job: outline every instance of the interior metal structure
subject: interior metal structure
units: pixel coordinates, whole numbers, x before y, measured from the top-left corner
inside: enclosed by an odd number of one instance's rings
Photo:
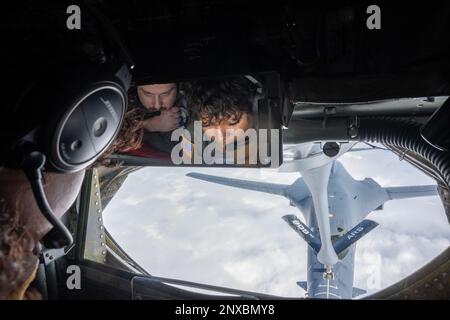
[[[250,1],[196,0],[182,1],[92,0],[87,2],[101,11],[109,18],[133,56],[136,66],[133,76],[136,84],[174,82],[209,77],[274,72],[279,75],[274,96],[268,97],[268,105],[276,112],[283,127],[283,143],[298,143],[320,140],[346,141],[359,120],[372,117],[403,119],[421,124],[426,122],[435,111],[440,108],[450,95],[450,1],[441,1],[426,7],[418,3],[390,3],[382,6],[383,29],[373,31],[366,27],[368,1],[346,1],[320,5],[312,1],[271,1],[259,4]],[[102,204],[99,175],[95,169],[89,169],[77,202],[64,217],[76,240],[76,246],[64,257],[56,261],[42,260],[34,285],[48,299],[241,299],[258,300],[283,298],[263,294],[151,276],[126,254],[103,227]],[[24,45],[10,30],[30,34],[41,32],[42,36],[26,38],[25,47],[4,77],[20,83],[24,74],[36,74],[38,66],[30,65],[28,70],[21,64],[32,56],[37,59],[51,57],[53,43],[59,34],[51,21],[45,35],[36,27],[55,16],[53,1],[24,1],[24,6],[11,11],[3,18],[1,27],[8,31],[5,40],[13,45]],[[407,278],[364,299],[450,299],[450,248]],[[450,223],[450,193],[447,182],[431,163],[419,155],[387,143],[387,148],[437,181],[441,199]],[[66,267],[73,264],[82,266],[82,290],[68,290],[66,286]],[[4,61],[12,61],[7,52],[2,49],[0,56]],[[18,96],[17,92],[10,91],[10,96]]]

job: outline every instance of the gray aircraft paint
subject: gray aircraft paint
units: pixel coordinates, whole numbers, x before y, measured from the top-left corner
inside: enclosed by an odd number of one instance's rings
[[[382,209],[383,204],[389,200],[438,195],[436,185],[395,187],[383,188],[371,178],[356,180],[350,175],[342,164],[335,160],[349,150],[353,145],[348,146],[339,153],[336,157],[327,159],[318,151],[317,145],[303,145],[298,148],[297,154],[298,158],[280,168],[281,172],[294,171],[300,171],[303,176],[305,171],[331,165],[331,169],[327,186],[330,238],[335,241],[341,237],[364,220],[371,211]],[[356,243],[354,243],[338,255],[339,259],[332,267],[332,277],[324,276],[325,265],[319,261],[317,252],[308,245],[307,258],[307,279],[306,284],[299,280],[298,285],[306,289],[308,298],[327,299],[350,299],[365,292],[363,290],[353,287]],[[314,236],[320,238],[320,232],[312,195],[303,178],[298,179],[290,185],[241,180],[196,173],[188,173],[187,176],[198,179],[228,186],[283,196],[290,201],[290,205],[298,208],[303,215],[306,226],[312,231]],[[287,211],[284,215],[293,213]],[[319,166],[314,166],[315,162]]]

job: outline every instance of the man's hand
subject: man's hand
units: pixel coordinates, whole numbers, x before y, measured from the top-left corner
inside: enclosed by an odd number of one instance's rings
[[[180,109],[176,107],[173,107],[169,109],[162,109],[160,112],[162,113],[158,116],[155,116],[149,119],[145,120],[144,126],[147,131],[154,132],[169,132],[179,127],[180,119]]]

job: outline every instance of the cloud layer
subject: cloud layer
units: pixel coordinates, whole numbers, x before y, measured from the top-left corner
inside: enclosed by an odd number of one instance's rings
[[[282,197],[218,185],[186,177],[187,172],[198,172],[221,176],[259,181],[290,184],[301,176],[297,173],[277,173],[275,169],[173,168],[162,168],[148,167],[140,170],[130,175],[104,212],[104,224],[116,240],[132,258],[154,275],[285,296],[303,296],[304,291],[296,285],[297,281],[306,280],[306,245],[288,226],[280,217],[286,214],[302,215]],[[438,196],[424,198],[392,201],[386,204],[384,210],[371,213],[369,217],[381,225],[358,242],[355,266],[355,286],[372,292],[395,283],[430,261],[450,244],[450,229]],[[370,151],[347,153],[340,160],[349,172],[357,179],[371,177],[383,186],[435,184],[432,180],[407,163],[399,161],[395,155],[387,151],[375,150]]]

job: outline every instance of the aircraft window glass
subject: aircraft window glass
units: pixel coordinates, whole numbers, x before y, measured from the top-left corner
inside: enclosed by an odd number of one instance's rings
[[[292,184],[301,176],[297,173],[280,173],[274,169],[161,167],[134,168],[123,181],[119,183],[103,211],[104,225],[113,238],[130,257],[152,275],[289,297],[303,297],[305,292],[296,282],[307,280],[307,245],[280,217],[289,214],[295,215],[305,222],[300,211],[281,196],[239,189],[196,179],[185,175],[194,172],[230,178],[284,184]],[[379,223],[377,227],[357,242],[354,267],[354,287],[374,292],[393,284],[419,269],[450,245],[450,228],[438,195],[412,199],[405,199],[386,202],[382,210],[375,210],[366,217]],[[361,180],[369,176],[382,186],[403,186],[436,184],[433,180],[405,161],[400,161],[394,153],[382,150],[362,150],[347,153],[338,160],[354,179]],[[347,191],[343,190],[334,197],[344,196]]]

